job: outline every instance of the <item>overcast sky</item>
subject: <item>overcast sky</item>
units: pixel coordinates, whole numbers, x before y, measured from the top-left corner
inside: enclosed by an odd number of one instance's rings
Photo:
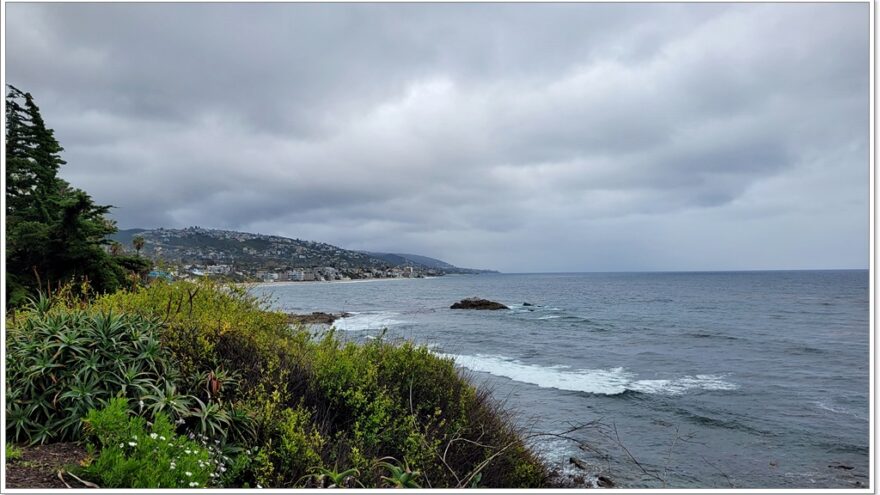
[[[201,226],[313,239],[347,248],[418,253],[460,265],[509,271],[558,271],[867,268],[869,258],[869,5],[865,4],[377,4],[6,4],[6,81],[32,93],[65,150],[62,176],[113,209],[120,228]]]

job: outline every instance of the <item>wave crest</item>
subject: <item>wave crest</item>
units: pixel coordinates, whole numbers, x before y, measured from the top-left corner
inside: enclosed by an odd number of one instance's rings
[[[636,374],[619,367],[604,369],[588,369],[572,370],[567,366],[541,366],[523,363],[517,360],[503,356],[482,354],[472,355],[460,355],[436,353],[441,356],[454,359],[458,365],[478,372],[483,372],[542,387],[604,395],[619,395],[628,391],[648,394],[681,395],[690,390],[734,390],[738,388],[735,384],[724,380],[724,376],[704,374],[684,376],[672,379],[638,380]]]

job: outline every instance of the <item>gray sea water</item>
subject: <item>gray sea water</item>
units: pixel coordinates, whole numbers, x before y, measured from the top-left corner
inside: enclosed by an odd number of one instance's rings
[[[536,437],[535,446],[550,463],[569,470],[568,457],[576,456],[623,487],[751,487],[850,488],[869,485],[869,276],[867,270],[837,271],[538,274],[506,274],[340,283],[271,284],[255,287],[253,292],[270,295],[276,307],[289,312],[344,311],[355,314],[336,323],[341,333],[352,339],[371,339],[387,328],[387,335],[413,339],[457,360],[479,386],[487,386],[516,413],[519,422],[534,432],[560,432],[575,424],[598,421],[601,425],[573,433],[574,438],[590,447],[581,449],[575,441],[552,437]],[[509,304],[510,311],[449,310],[451,303],[474,295]]]

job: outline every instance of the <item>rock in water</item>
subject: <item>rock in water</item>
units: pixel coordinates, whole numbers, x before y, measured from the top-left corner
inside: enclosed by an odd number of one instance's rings
[[[597,484],[599,487],[606,488],[611,488],[615,486],[612,480],[604,476],[601,475],[597,477]]]
[[[348,313],[332,314],[321,312],[314,312],[310,314],[288,314],[288,322],[291,323],[314,324],[322,324],[331,325],[336,320],[340,318],[344,318],[351,315]]]
[[[487,310],[492,310],[509,309],[508,307],[500,303],[480,298],[467,298],[453,304],[450,308],[453,309],[464,309]]]
[[[569,462],[569,463],[574,465],[580,469],[587,471],[589,470],[587,465],[582,461],[581,460],[574,457],[570,457]]]

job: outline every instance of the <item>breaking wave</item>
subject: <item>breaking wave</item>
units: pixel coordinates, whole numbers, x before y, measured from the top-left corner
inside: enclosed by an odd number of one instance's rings
[[[336,320],[333,325],[337,330],[350,331],[380,330],[389,327],[406,323],[398,318],[400,314],[392,312],[360,313],[352,312],[350,316]]]
[[[474,371],[483,372],[542,387],[604,395],[618,395],[628,391],[650,394],[681,395],[690,390],[736,390],[738,386],[725,380],[722,375],[701,374],[684,376],[672,379],[637,379],[637,375],[620,367],[605,369],[587,369],[573,370],[567,366],[541,366],[523,363],[515,359],[497,355],[460,355],[437,353],[443,357],[453,358],[458,365]]]

